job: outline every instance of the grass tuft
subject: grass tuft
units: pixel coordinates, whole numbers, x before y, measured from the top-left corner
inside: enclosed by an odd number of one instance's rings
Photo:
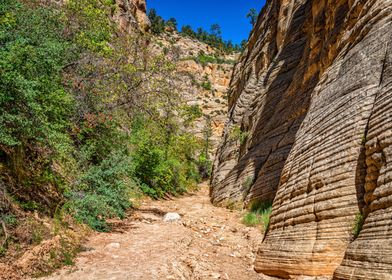
[[[261,223],[265,232],[267,231],[269,227],[270,217],[272,210],[272,204],[271,202],[261,201],[255,201],[251,204],[249,212],[245,214],[242,220],[243,223],[247,226],[259,226]]]

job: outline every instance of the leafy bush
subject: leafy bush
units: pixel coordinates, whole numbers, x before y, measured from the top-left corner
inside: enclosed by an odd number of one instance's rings
[[[151,31],[155,34],[161,34],[165,29],[165,21],[162,17],[158,15],[155,9],[150,9],[148,13],[148,16],[151,23]]]
[[[242,131],[241,129],[238,125],[234,125],[231,129],[229,135],[229,139],[232,141],[239,141],[241,145],[245,144],[246,140],[248,139],[249,133],[250,132]]]
[[[362,229],[364,221],[364,218],[362,214],[361,213],[357,213],[355,217],[354,222],[352,229],[352,233],[355,239],[356,238],[359,236],[359,235]]]
[[[0,163],[3,167],[1,176],[7,186],[9,193],[13,193],[14,198],[24,209],[31,210],[38,209],[48,211],[57,204],[59,200],[43,200],[42,197],[47,193],[49,188],[54,192],[62,189],[63,179],[59,173],[62,168],[54,169],[54,163],[60,167],[69,159],[73,149],[71,140],[68,133],[71,126],[71,120],[74,113],[75,100],[71,92],[64,87],[62,77],[62,71],[65,66],[76,57],[73,51],[73,44],[64,37],[65,24],[62,19],[62,13],[57,10],[48,7],[44,8],[39,6],[34,8],[13,0],[5,0],[0,3],[0,151]],[[43,208],[40,202],[46,203]]]
[[[135,169],[135,175],[140,181],[142,185],[142,191],[154,198],[161,198],[166,192],[174,195],[184,193],[187,189],[198,181],[199,175],[196,168],[196,164],[192,162],[198,147],[196,140],[192,135],[186,133],[182,134],[178,134],[168,130],[164,131],[157,125],[140,118],[135,121],[133,128],[132,142],[134,146],[132,156]],[[166,128],[175,129],[172,125]]]
[[[92,228],[99,231],[107,231],[109,228],[105,219],[116,217],[124,218],[126,209],[132,205],[130,200],[132,189],[138,186],[132,178],[133,172],[131,163],[129,157],[119,154],[113,154],[102,161],[100,165],[96,166],[91,166],[81,178],[76,187],[66,195],[69,200],[63,207],[68,211],[80,222],[88,224]]]
[[[211,160],[209,160],[205,154],[201,154],[197,163],[199,173],[202,179],[207,179],[211,177],[212,171],[212,166],[213,164]]]
[[[60,14],[54,10],[41,8],[33,9],[26,8],[15,0],[5,0],[0,7],[0,54],[0,145],[15,147],[36,143],[48,146],[54,149],[61,149],[60,143],[67,139],[66,130],[70,125],[68,121],[73,109],[73,96],[62,87],[61,70],[71,58],[66,55],[71,45],[61,36],[64,27],[60,19]]]

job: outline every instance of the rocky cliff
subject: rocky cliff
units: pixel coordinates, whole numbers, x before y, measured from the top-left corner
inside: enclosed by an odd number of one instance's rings
[[[136,30],[140,31],[144,33],[149,31],[151,24],[149,18],[148,20],[147,11],[146,0],[116,0],[112,2],[114,3],[116,8],[113,11],[113,18],[119,25],[122,31],[130,33]],[[57,4],[60,6],[64,5],[64,3],[67,3],[67,0],[39,0],[39,3],[46,4]]]
[[[273,0],[266,4],[250,37],[248,47],[235,68],[229,91],[229,118],[225,127],[224,137],[215,160],[210,199],[216,204],[251,202],[255,200],[273,201],[273,210],[269,229],[258,253],[255,268],[258,272],[283,278],[295,278],[302,275],[333,277],[337,279],[392,279],[392,234],[392,67],[392,0],[341,0],[337,1]],[[352,227],[359,226],[361,218],[364,224],[358,236],[353,236]]]
[[[129,33],[136,29],[137,29],[143,32],[148,32],[150,28],[150,22],[147,16],[147,9],[145,0],[116,0],[117,9],[114,18],[119,24],[121,29]]]

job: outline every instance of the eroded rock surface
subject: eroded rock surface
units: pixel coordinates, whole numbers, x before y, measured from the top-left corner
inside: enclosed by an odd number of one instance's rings
[[[258,253],[255,269],[263,274],[285,278],[294,278],[302,275],[334,277],[338,279],[392,279],[392,273],[392,186],[391,153],[392,145],[391,115],[392,39],[392,0],[344,1],[325,1],[285,0],[281,1],[269,1],[261,14],[250,38],[248,47],[236,67],[230,87],[229,116],[223,141],[216,157],[211,191],[212,201],[217,204],[273,200],[273,210],[269,230]],[[364,218],[363,228],[355,242],[352,232],[355,217],[359,212]]]
[[[148,18],[147,13],[146,0],[116,0],[116,5],[117,3],[118,8],[115,15],[115,19],[119,24],[121,29],[129,33],[137,29],[143,32],[147,32],[150,30],[151,24]]]

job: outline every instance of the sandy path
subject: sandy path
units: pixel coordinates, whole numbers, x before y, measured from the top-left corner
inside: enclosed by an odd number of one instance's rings
[[[211,205],[208,198],[208,187],[204,185],[200,191],[194,194],[170,201],[159,201],[142,205],[141,209],[133,214],[113,232],[96,234],[92,236],[86,245],[87,250],[81,253],[77,259],[74,267],[65,268],[47,279],[95,279],[144,279],[229,279],[240,280],[263,279],[253,271],[253,262],[256,250],[262,239],[262,235],[259,228],[248,228],[240,223],[241,214],[225,209],[217,208]],[[178,212],[182,217],[181,221],[174,223],[164,223],[162,217],[167,212]]]

